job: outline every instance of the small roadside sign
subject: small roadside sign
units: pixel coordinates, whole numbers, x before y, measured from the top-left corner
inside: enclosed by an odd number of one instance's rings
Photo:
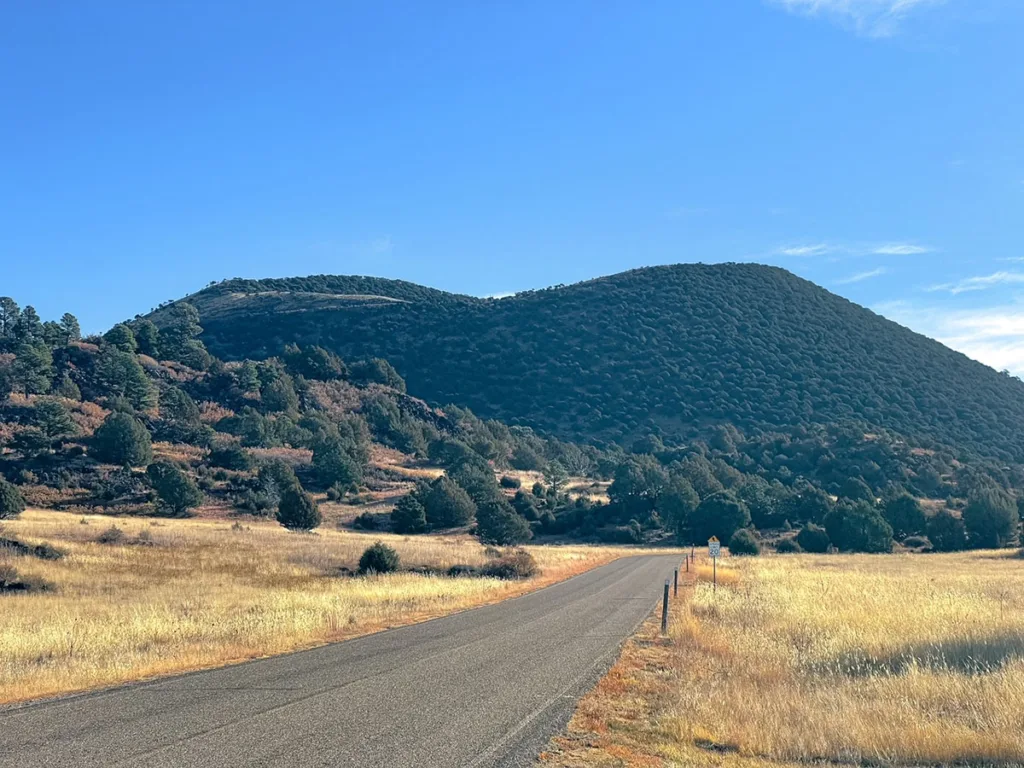
[[[712,559],[716,559],[720,557],[721,551],[721,544],[717,537],[712,536],[708,543],[709,555]]]

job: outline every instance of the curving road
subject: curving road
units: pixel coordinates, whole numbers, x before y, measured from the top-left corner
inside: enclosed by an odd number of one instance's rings
[[[0,709],[0,765],[23,768],[76,766],[188,767],[275,766],[487,767],[530,765],[547,740],[565,725],[581,695],[591,688],[615,659],[621,643],[650,612],[679,559],[671,555],[625,558],[535,593],[456,615],[311,650],[225,668],[8,709]]]

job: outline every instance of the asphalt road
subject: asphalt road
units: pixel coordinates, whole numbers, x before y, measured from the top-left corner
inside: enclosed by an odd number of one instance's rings
[[[0,766],[59,768],[63,766],[191,766],[209,768],[233,766],[291,766],[470,767],[530,765],[549,738],[564,727],[579,697],[592,687],[614,661],[621,643],[652,609],[678,560],[667,555],[622,559],[546,589],[488,607],[311,650],[228,667],[0,711]]]

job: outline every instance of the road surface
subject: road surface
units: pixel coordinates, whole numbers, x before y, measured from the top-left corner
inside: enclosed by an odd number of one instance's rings
[[[39,767],[100,766],[225,768],[233,766],[377,766],[384,768],[475,768],[530,765],[547,740],[565,725],[579,697],[593,686],[615,659],[620,645],[651,610],[679,559],[669,556],[644,556],[622,559],[546,589],[488,607],[311,650],[228,667],[8,709],[0,709],[0,766]]]

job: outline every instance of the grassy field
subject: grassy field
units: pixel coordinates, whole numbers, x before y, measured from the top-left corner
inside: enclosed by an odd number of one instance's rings
[[[342,568],[355,570],[362,551],[380,539],[399,550],[404,567],[447,568],[455,564],[480,565],[488,558],[483,547],[472,537],[405,537],[322,530],[314,534],[289,533],[270,521],[236,525],[223,520],[174,520],[124,519],[30,510],[17,520],[4,522],[0,534],[31,544],[49,543],[67,554],[58,562],[0,553],[0,567],[14,567],[22,578],[49,582],[51,592],[0,595],[0,703],[74,691],[285,652],[437,616],[509,597],[544,586],[636,550],[574,546],[529,548],[543,570],[540,576],[521,582],[402,573],[368,578],[340,576]],[[97,542],[114,523],[123,531],[124,541],[114,544]]]
[[[568,732],[545,757],[547,765],[780,767],[825,763],[856,765],[1024,765],[1024,560],[1007,553],[979,552],[953,555],[861,556],[777,556],[729,560],[714,594],[705,580],[681,593],[668,639],[661,639],[653,619],[626,647],[618,665],[580,705]]]

